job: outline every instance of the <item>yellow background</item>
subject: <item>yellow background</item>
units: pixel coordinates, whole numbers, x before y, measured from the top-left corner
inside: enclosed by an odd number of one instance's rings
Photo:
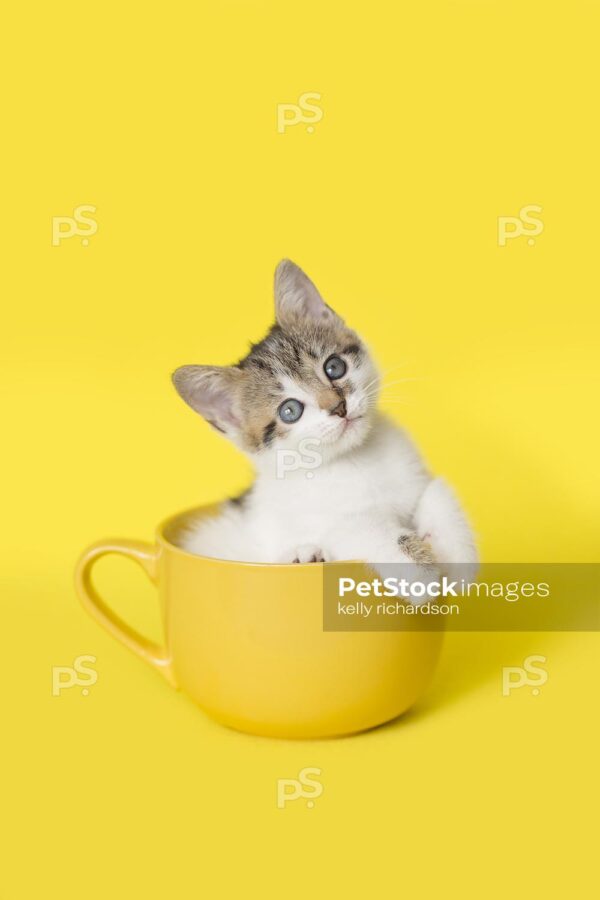
[[[248,465],[175,397],[168,376],[179,363],[231,363],[264,333],[272,317],[271,278],[276,261],[288,255],[308,271],[331,304],[369,341],[389,379],[415,378],[389,388],[384,406],[411,430],[432,466],[455,483],[477,530],[485,560],[598,561],[597,165],[598,9],[594,2],[368,2],[74,3],[15,3],[3,16],[2,267],[2,390],[3,818],[5,829],[0,895],[7,898],[109,897],[284,896],[586,896],[596,852],[588,816],[597,761],[597,635],[451,635],[428,698],[402,720],[363,736],[332,742],[276,742],[223,730],[96,627],[75,602],[71,574],[78,552],[92,540],[113,533],[150,539],[155,523],[173,511],[230,494],[248,482]],[[138,570],[119,560],[103,563],[99,584],[131,622],[157,634],[155,595]],[[502,666],[520,665],[529,653],[546,655],[549,678],[537,697],[525,688],[501,696]],[[311,810],[302,799],[277,809],[276,779],[295,777],[304,766],[320,767],[324,791]],[[498,246],[497,220],[533,203],[542,207],[543,230],[532,247],[523,236]],[[52,247],[52,217],[70,215],[79,204],[95,205],[98,230],[85,247],[78,236]],[[52,697],[52,668],[94,654],[99,679],[86,696],[76,687]],[[324,116],[311,133],[303,123],[277,133],[277,106],[318,91]]]

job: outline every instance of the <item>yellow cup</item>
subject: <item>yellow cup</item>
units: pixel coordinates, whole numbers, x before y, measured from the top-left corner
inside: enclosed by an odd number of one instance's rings
[[[399,716],[421,696],[435,668],[442,640],[441,632],[324,632],[323,627],[323,564],[284,565],[231,562],[193,555],[176,546],[177,535],[191,517],[215,514],[215,506],[176,515],[158,527],[155,545],[129,540],[105,540],[92,545],[81,557],[76,568],[76,589],[85,608],[104,628],[161,673],[172,686],[183,689],[204,711],[222,724],[250,733],[285,738],[318,738],[338,736],[368,729]],[[166,646],[160,647],[137,633],[107,606],[92,585],[91,572],[97,559],[112,552],[136,560],[158,587]]]

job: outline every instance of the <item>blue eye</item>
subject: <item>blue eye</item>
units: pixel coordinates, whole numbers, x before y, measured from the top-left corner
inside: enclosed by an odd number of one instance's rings
[[[324,365],[324,371],[330,380],[336,380],[342,377],[346,374],[347,368],[345,361],[338,356],[332,355],[327,360]]]
[[[300,401],[291,398],[284,401],[280,406],[278,410],[279,416],[283,422],[290,424],[299,420],[303,414],[304,406]]]

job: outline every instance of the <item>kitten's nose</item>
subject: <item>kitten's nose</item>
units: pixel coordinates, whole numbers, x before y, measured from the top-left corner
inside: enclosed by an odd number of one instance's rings
[[[344,399],[341,399],[335,407],[330,410],[330,415],[337,415],[342,418],[346,417],[347,411],[346,403]]]

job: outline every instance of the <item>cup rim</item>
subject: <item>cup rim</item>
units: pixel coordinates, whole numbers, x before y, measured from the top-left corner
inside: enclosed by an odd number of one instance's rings
[[[156,528],[155,533],[157,543],[170,552],[192,559],[201,560],[223,566],[241,566],[250,568],[289,569],[295,571],[309,569],[314,570],[315,566],[324,566],[329,563],[267,563],[224,559],[193,553],[180,547],[167,537],[165,531],[178,520],[194,513],[202,513],[216,512],[221,508],[222,504],[218,502],[215,502],[188,508],[162,519]],[[343,564],[352,565],[365,564],[360,560],[334,560],[335,565]]]

